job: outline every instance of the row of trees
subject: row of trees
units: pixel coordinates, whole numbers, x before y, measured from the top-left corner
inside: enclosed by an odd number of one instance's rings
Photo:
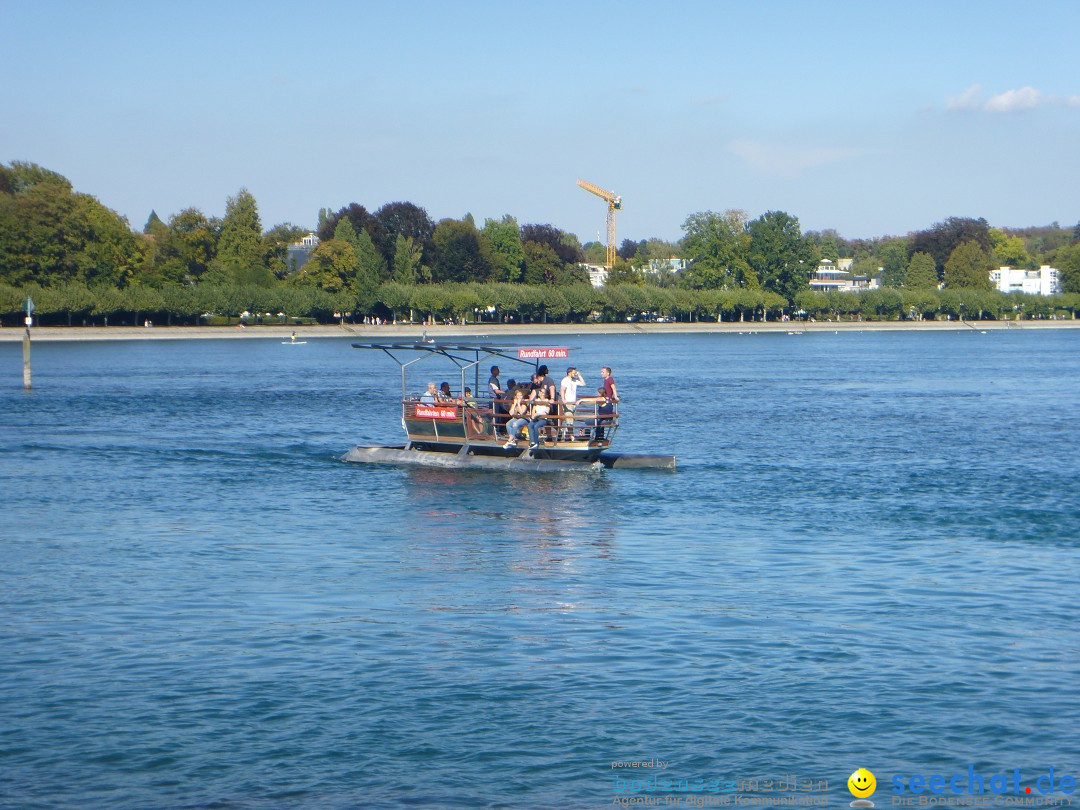
[[[689,289],[632,284],[610,285],[598,289],[581,282],[562,286],[489,283],[404,284],[386,281],[375,290],[375,310],[387,320],[411,322],[452,319],[457,322],[584,322],[590,320],[618,322],[650,312],[683,321],[714,320],[738,321],[795,318],[889,320],[893,319],[949,317],[974,319],[1074,317],[1080,306],[1080,294],[1029,296],[971,289],[939,290],[880,289],[857,293],[799,291],[793,303],[771,291],[744,289]],[[139,324],[145,319],[167,324],[196,324],[211,312],[237,319],[244,312],[270,315],[272,321],[297,317],[350,321],[363,320],[354,294],[283,285],[274,287],[193,285],[133,286],[124,289],[87,286],[78,281],[50,287],[0,285],[0,320],[20,324],[25,297],[33,298],[39,323],[77,325],[106,322]]]
[[[793,301],[796,294],[807,289],[810,276],[821,259],[853,258],[853,274],[879,278],[884,288],[930,290],[941,288],[991,290],[990,270],[1003,265],[1032,269],[1042,263],[1052,264],[1060,270],[1063,292],[1080,292],[1080,223],[1070,232],[1055,224],[1043,229],[1027,229],[1027,237],[990,227],[986,220],[954,217],[904,237],[887,237],[869,240],[845,240],[833,231],[802,233],[797,217],[773,210],[751,221],[742,210],[723,213],[707,212],[691,215],[682,226],[686,233],[680,247],[692,264],[677,282],[694,288],[737,287],[770,289]],[[648,277],[639,273],[642,282]]]
[[[455,284],[501,284],[567,290],[588,281],[581,263],[600,258],[604,247],[598,243],[580,244],[577,237],[548,224],[519,224],[510,214],[478,225],[471,216],[434,222],[423,208],[409,202],[391,202],[372,212],[357,203],[319,213],[319,245],[300,267],[288,249],[307,231],[287,223],[263,231],[255,198],[243,189],[227,200],[224,218],[216,219],[190,207],[164,221],[152,212],[141,234],[132,231],[125,220],[88,195],[74,192],[67,178],[34,164],[15,162],[0,168],[0,284],[48,289],[79,283],[104,301],[99,289],[163,291],[172,287],[275,290],[277,295],[318,294],[349,303],[345,310],[373,314],[387,307],[382,291],[387,284],[422,287]],[[996,265],[1029,266],[1050,262],[1059,268],[1065,292],[1080,292],[1080,224],[1071,232],[1056,225],[1022,232],[991,228],[985,219],[952,218],[907,236],[846,241],[833,231],[804,233],[796,216],[771,210],[753,220],[743,211],[692,213],[683,224],[684,236],[677,244],[660,240],[624,241],[606,282],[612,287],[634,286],[687,291],[718,291],[772,294],[791,305],[808,292],[808,281],[821,259],[854,258],[854,273],[880,277],[885,288],[929,292],[940,289],[990,291],[989,270]],[[676,256],[689,261],[686,270],[675,273],[656,261]]]

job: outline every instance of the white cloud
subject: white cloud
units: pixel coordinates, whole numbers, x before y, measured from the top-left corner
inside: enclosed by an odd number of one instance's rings
[[[785,176],[795,176],[809,169],[865,154],[865,150],[856,148],[811,147],[768,144],[747,140],[737,140],[729,143],[729,150],[741,158],[752,167],[764,173]]]
[[[984,99],[981,86],[977,84],[969,87],[957,96],[947,97],[945,106],[947,111],[968,111],[998,113],[1013,113],[1048,107],[1080,107],[1080,96],[1075,95],[1065,96],[1047,96],[1037,89],[1029,86],[1008,90]]]
[[[985,109],[992,112],[1012,112],[1032,109],[1044,103],[1043,95],[1033,87],[1026,86],[1016,90],[1009,90],[992,97],[986,102]]]
[[[946,98],[946,110],[969,110],[978,109],[981,104],[981,87],[977,84],[969,87],[962,93],[958,96],[954,96]]]

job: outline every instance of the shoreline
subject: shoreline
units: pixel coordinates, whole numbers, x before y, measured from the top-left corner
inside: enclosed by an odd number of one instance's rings
[[[419,338],[424,334],[433,339],[533,335],[738,333],[790,333],[883,331],[939,331],[1031,329],[1080,329],[1080,320],[993,321],[898,321],[738,322],[563,324],[531,324],[401,325],[366,326],[361,324],[299,326],[255,325],[245,328],[235,326],[110,326],[69,327],[63,326],[31,327],[31,340],[39,342],[195,339],[271,339],[288,340],[294,331],[300,339],[347,337],[367,340]],[[23,339],[26,330],[16,327],[0,327],[0,342],[17,342]]]

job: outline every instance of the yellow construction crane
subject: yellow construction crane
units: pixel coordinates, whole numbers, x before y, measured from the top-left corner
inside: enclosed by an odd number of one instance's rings
[[[620,196],[578,178],[577,182],[578,186],[605,200],[608,204],[607,213],[607,241],[605,266],[609,269],[614,265],[616,253],[616,218],[615,211],[622,208],[621,198]]]

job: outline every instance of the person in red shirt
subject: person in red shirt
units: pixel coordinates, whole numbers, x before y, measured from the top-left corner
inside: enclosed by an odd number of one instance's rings
[[[617,392],[616,384],[611,371],[610,367],[602,367],[601,371],[601,375],[603,379],[603,385],[607,398],[614,402],[618,402],[619,398]]]

